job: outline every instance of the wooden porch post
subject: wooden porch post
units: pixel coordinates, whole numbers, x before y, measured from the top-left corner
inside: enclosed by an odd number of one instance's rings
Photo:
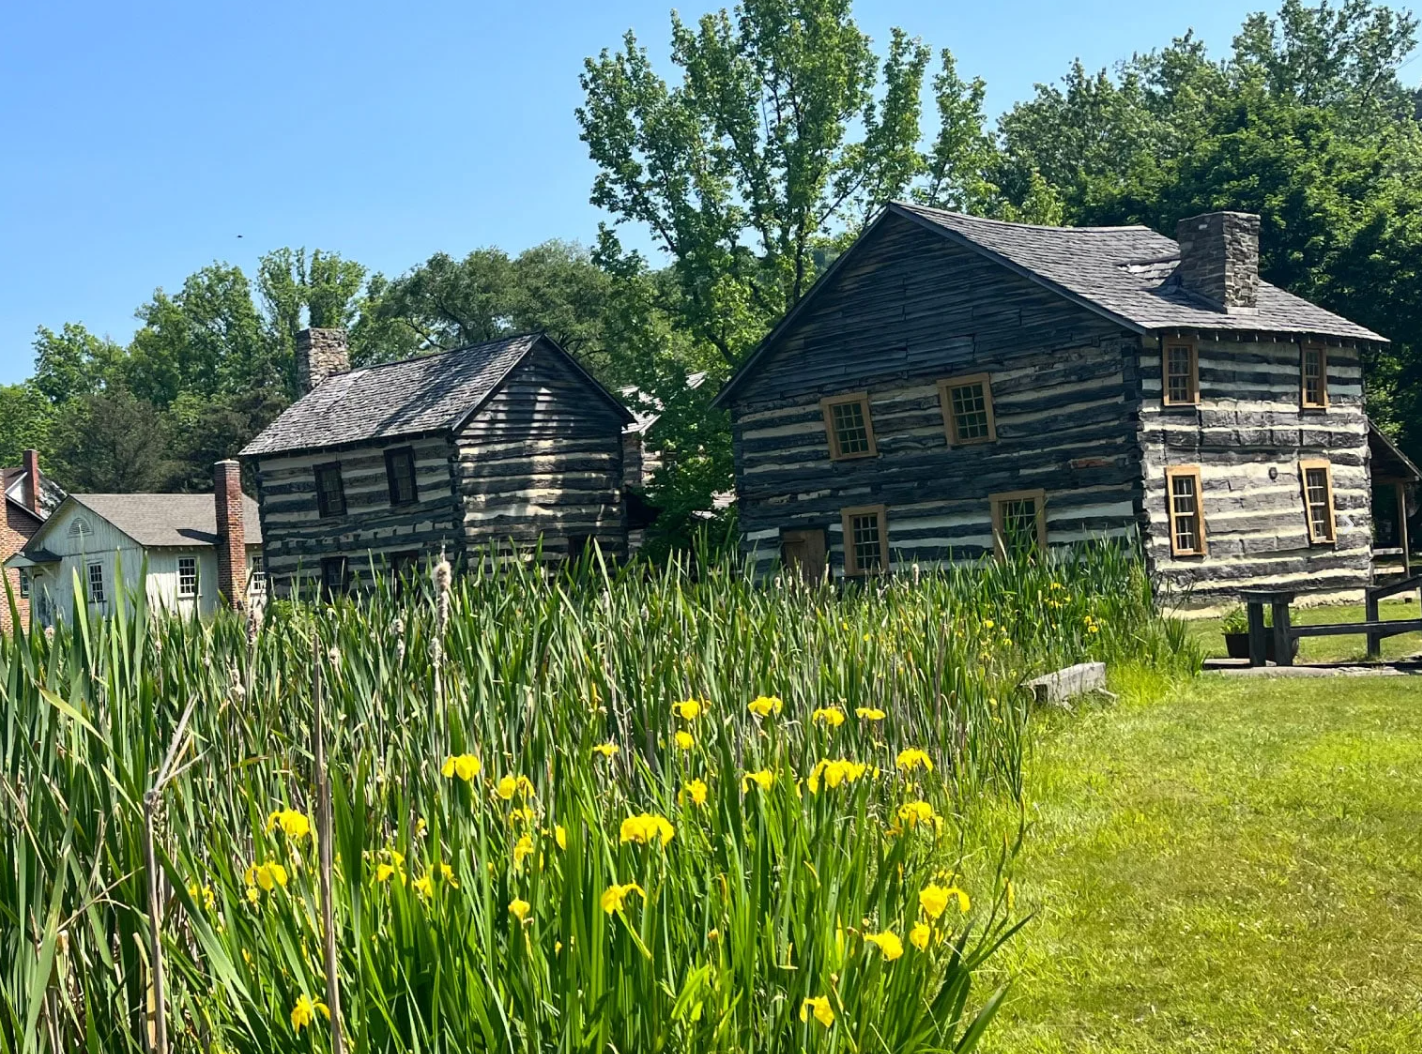
[[[1405,483],[1396,480],[1394,487],[1397,510],[1398,536],[1402,552],[1402,567],[1404,579],[1411,577],[1406,501],[1406,492]]]
[[[1266,630],[1262,602],[1256,599],[1249,599],[1247,605],[1249,644],[1249,663],[1251,667],[1262,667],[1267,665],[1267,655]]]
[[[1275,647],[1275,660],[1277,666],[1293,666],[1293,641],[1291,633],[1290,604],[1293,598],[1293,594],[1276,594],[1272,603],[1273,636]]]

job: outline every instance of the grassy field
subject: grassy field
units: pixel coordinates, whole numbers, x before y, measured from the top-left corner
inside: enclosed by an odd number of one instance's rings
[[[1300,642],[1299,662],[1321,662],[1364,661],[1366,644],[1364,636],[1305,637]],[[1294,610],[1291,616],[1295,624],[1317,624],[1331,622],[1355,622],[1364,620],[1363,605],[1356,604]],[[1224,657],[1226,653],[1220,618],[1192,620],[1189,624],[1190,634],[1208,657]],[[1382,644],[1382,656],[1386,661],[1422,655],[1422,633],[1409,633],[1386,639]],[[1387,621],[1419,618],[1419,607],[1414,594],[1410,603],[1398,599],[1385,601],[1380,605],[1380,616]]]
[[[1235,679],[1209,675],[1159,697],[1159,684],[1140,678],[1118,685],[1122,700],[1108,709],[1051,719],[1027,768],[1026,791],[1032,827],[1020,866],[1019,901],[1039,909],[1003,964],[1019,974],[1016,986],[991,1035],[991,1051],[1114,1054],[1353,1051],[1378,1054],[1422,1050],[1422,681],[1411,677],[1358,677],[1318,681]]]

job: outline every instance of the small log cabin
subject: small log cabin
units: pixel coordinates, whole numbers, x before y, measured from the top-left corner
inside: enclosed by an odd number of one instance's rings
[[[402,572],[443,550],[451,559],[482,551],[531,551],[541,543],[544,559],[566,559],[595,541],[611,559],[626,555],[627,533],[623,487],[623,428],[634,419],[621,403],[554,341],[543,335],[518,336],[400,362],[351,370],[344,330],[308,329],[297,336],[297,367],[304,395],[240,453],[255,469],[269,583],[275,593],[286,595],[302,578],[330,593],[355,585],[373,569]]]
[[[1370,424],[1364,415],[1360,351],[1385,343],[1381,336],[1259,279],[1257,216],[1222,211],[1180,221],[1175,241],[1144,227],[1062,228],[1012,224],[894,202],[888,206],[756,349],[716,398],[731,413],[739,513],[745,551],[761,569],[781,558],[809,575],[856,576],[1090,539],[1140,534],[1151,570],[1169,584],[1205,597],[1263,585],[1352,593],[1371,582]]]

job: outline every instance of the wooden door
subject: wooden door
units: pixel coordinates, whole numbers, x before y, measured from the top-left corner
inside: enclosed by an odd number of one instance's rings
[[[787,570],[794,569],[807,583],[816,584],[823,580],[826,569],[827,549],[825,531],[821,529],[782,530],[782,563]]]

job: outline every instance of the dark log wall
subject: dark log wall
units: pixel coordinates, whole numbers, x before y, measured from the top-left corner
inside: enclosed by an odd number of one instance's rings
[[[1202,597],[1233,593],[1244,588],[1293,588],[1310,591],[1352,592],[1371,582],[1371,520],[1366,421],[1362,405],[1362,379],[1357,349],[1328,347],[1328,409],[1301,409],[1299,344],[1199,340],[1200,407],[1162,407],[1160,347],[1154,336],[1142,340],[1141,363],[1142,402],[1140,415],[1145,491],[1144,524],[1148,559],[1163,578]],[[1197,465],[1201,468],[1208,553],[1206,557],[1171,556],[1164,469],[1173,465]],[[1332,465],[1337,543],[1310,544],[1299,459],[1328,459]]]
[[[540,348],[533,352],[457,438],[456,480],[462,503],[462,533],[466,550],[495,546],[506,550],[510,543],[531,547],[542,537],[545,558],[560,559],[568,555],[570,539],[592,536],[609,556],[625,556],[627,543],[622,487],[623,464],[622,421],[606,402],[590,391],[586,381],[559,356]]]
[[[452,444],[444,436],[419,439],[403,439],[346,450],[260,458],[257,468],[265,557],[269,577],[278,593],[287,592],[297,574],[316,582],[322,558],[346,555],[352,575],[358,579],[368,571],[370,559],[418,550],[429,555],[444,547],[453,557],[460,542],[451,477]],[[391,507],[384,450],[407,447],[414,448],[418,500],[416,504]],[[341,464],[347,509],[345,516],[321,518],[318,512],[314,466],[333,462]]]
[[[975,558],[992,547],[990,494],[1041,487],[1046,491],[1049,544],[1106,534],[1123,535],[1134,531],[1140,499],[1137,427],[1127,410],[1138,399],[1134,337],[1113,323],[901,217],[889,216],[780,339],[733,401],[732,415],[740,516],[746,550],[760,563],[777,558],[783,528],[825,527],[834,568],[844,567],[840,510],[849,506],[885,503],[892,563],[896,566]],[[990,372],[998,442],[949,449],[935,381],[954,374]],[[819,401],[823,396],[868,390],[879,456],[831,462]]]

